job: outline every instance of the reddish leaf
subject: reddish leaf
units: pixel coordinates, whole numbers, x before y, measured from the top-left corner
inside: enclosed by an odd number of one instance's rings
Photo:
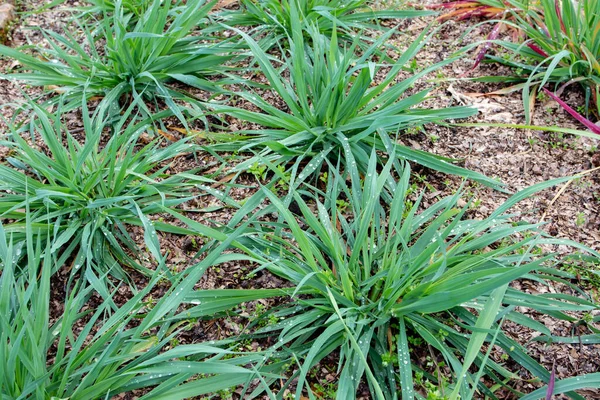
[[[479,52],[474,64],[470,71],[464,72],[463,76],[472,71],[479,65],[485,56],[487,52],[491,46],[492,42],[491,41],[496,39],[500,33],[500,29],[503,23],[499,21],[488,36],[486,42],[483,46]]]
[[[459,0],[455,1],[445,2],[421,6],[427,9],[444,9],[449,11],[438,17],[437,19],[442,22],[453,19],[460,21],[476,17],[493,18],[506,12],[506,8],[500,8],[486,4],[480,0]],[[409,3],[409,5],[416,6],[420,6],[419,4]]]
[[[560,106],[564,108],[567,112],[584,125],[592,132],[600,135],[600,127],[584,117],[572,108],[557,96],[553,93],[545,88],[543,88],[544,92],[554,100],[558,102]]]
[[[546,395],[546,400],[551,400],[554,392],[555,380],[555,365],[553,364],[550,378]]]
[[[562,16],[560,8],[559,0],[555,0],[555,8],[557,16],[558,16],[562,32],[566,34],[566,30]]]
[[[490,16],[495,14],[489,11],[489,7],[484,6],[480,6],[480,7],[475,8],[465,12],[457,19],[460,20],[466,20],[474,17],[485,16]]]
[[[541,48],[536,45],[532,43],[528,43],[527,45],[530,49],[534,51],[540,55],[546,58],[549,57],[547,53],[544,52]]]

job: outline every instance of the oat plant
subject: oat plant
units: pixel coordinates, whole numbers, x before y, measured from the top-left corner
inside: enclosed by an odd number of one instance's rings
[[[336,399],[353,399],[363,383],[375,399],[414,399],[424,395],[424,382],[428,381],[439,388],[450,399],[483,397],[497,398],[494,391],[513,379],[520,379],[518,373],[491,358],[488,350],[497,345],[510,358],[544,382],[550,382],[550,373],[527,354],[526,349],[502,332],[503,321],[513,321],[550,336],[548,328],[521,313],[519,307],[527,307],[560,319],[573,320],[565,311],[589,311],[598,308],[578,290],[579,295],[548,296],[527,294],[510,286],[511,282],[520,279],[534,280],[545,286],[545,279],[558,280],[562,276],[550,267],[556,262],[551,254],[541,254],[538,247],[542,244],[572,244],[545,237],[538,225],[513,221],[506,211],[516,203],[546,186],[542,184],[516,194],[487,218],[471,219],[466,216],[470,205],[459,206],[460,192],[423,208],[423,195],[410,195],[410,170],[407,166],[398,182],[388,189],[391,161],[378,173],[377,154],[370,154],[364,184],[355,172],[349,176],[339,174],[336,166],[330,170],[327,188],[312,195],[307,191],[295,192],[296,212],[267,189],[263,190],[272,205],[254,213],[255,222],[238,241],[258,266],[293,284],[295,292],[263,318],[253,320],[257,336],[263,335],[275,342],[269,350],[266,365],[272,362],[288,362],[287,381],[269,380],[279,391],[278,399],[289,389],[296,398],[316,396],[310,373],[333,363],[337,378]],[[598,374],[581,378],[580,388],[598,381]],[[422,352],[432,357],[433,366],[422,362]],[[384,201],[386,190],[391,190],[392,202]],[[572,391],[575,387],[569,388],[571,398],[583,398]],[[261,324],[274,316],[275,323]]]
[[[185,314],[180,314],[179,307],[209,266],[223,261],[222,251],[230,242],[224,242],[201,262],[170,280],[171,288],[162,288],[162,297],[154,302],[148,302],[149,297],[166,278],[164,265],[150,278],[145,286],[125,300],[121,300],[114,311],[116,288],[104,302],[87,302],[94,293],[93,287],[80,280],[66,292],[52,281],[52,272],[62,264],[54,242],[35,234],[36,227],[28,222],[24,240],[18,241],[0,225],[0,398],[10,400],[30,398],[83,400],[112,398],[122,393],[136,393],[144,399],[183,399],[227,390],[259,375],[250,367],[259,363],[261,355],[240,353],[206,343],[178,344],[177,339],[180,332],[195,321],[188,320]],[[204,315],[224,310],[217,307],[209,307]]]
[[[427,67],[403,79],[398,79],[398,75],[428,39],[425,31],[403,52],[394,64],[382,63],[374,54],[392,35],[393,31],[387,32],[358,56],[356,52],[360,39],[355,39],[350,46],[338,42],[336,33],[330,39],[320,33],[314,25],[305,27],[312,39],[309,44],[302,34],[295,8],[292,8],[292,32],[289,51],[282,50],[283,58],[278,60],[265,53],[257,42],[245,33],[239,32],[247,42],[276,99],[276,104],[263,98],[260,93],[250,90],[234,93],[238,98],[255,106],[260,111],[251,111],[237,107],[215,104],[211,106],[216,113],[227,114],[252,126],[231,134],[232,142],[213,145],[214,150],[252,152],[258,155],[238,165],[237,170],[246,170],[255,164],[271,163],[291,172],[296,184],[319,175],[327,159],[334,164],[341,159],[340,167],[347,168],[350,154],[360,173],[365,173],[370,152],[373,147],[380,153],[382,162],[394,152],[394,158],[408,160],[445,173],[459,175],[493,187],[501,186],[497,181],[454,164],[453,160],[399,144],[398,140],[409,129],[427,124],[465,118],[475,114],[476,110],[466,107],[451,107],[436,109],[420,108],[421,103],[428,97],[429,89],[409,93],[409,89],[422,77],[454,60],[450,59]]]
[[[261,44],[267,49],[275,45],[278,40],[285,39],[296,29],[308,26],[317,26],[319,31],[323,34],[330,37],[334,32],[343,39],[350,39],[358,35],[364,40],[368,41],[373,39],[359,33],[368,29],[379,31],[387,30],[380,23],[387,20],[392,22],[396,19],[425,16],[433,14],[429,11],[404,9],[400,10],[384,9],[378,9],[368,0],[352,0],[348,1],[332,0],[257,0],[240,0],[240,9],[232,10],[226,10],[216,13],[216,19],[230,26],[251,28],[251,34],[255,37],[260,37]],[[298,20],[301,24],[295,25]],[[306,35],[309,40],[311,35]]]
[[[170,86],[168,82],[182,82],[208,92],[217,90],[217,82],[206,78],[224,70],[223,64],[232,57],[233,48],[225,41],[194,33],[196,26],[206,18],[216,1],[193,0],[172,12],[170,1],[152,0],[133,27],[129,26],[130,15],[120,1],[116,3],[114,13],[105,14],[102,24],[93,31],[88,28],[80,27],[85,42],[79,43],[77,36],[67,31],[62,35],[49,31],[43,31],[49,44],[48,48],[32,47],[19,50],[0,45],[0,54],[20,62],[20,71],[1,76],[36,86],[43,86],[60,94],[60,100],[55,96],[50,103],[62,102],[70,109],[79,107],[83,93],[87,98],[100,97],[114,105],[115,112],[137,99],[143,99],[153,103],[153,109],[159,109],[163,102],[185,125],[184,111],[176,101],[190,98],[187,94]],[[138,106],[149,115],[153,112],[140,101]]]
[[[91,0],[84,5],[76,8],[77,15],[74,17],[79,20],[84,21],[89,24],[100,24],[103,18],[109,17],[115,13],[122,13],[124,21],[127,21],[128,26],[134,26],[146,11],[151,2],[144,0],[123,0],[119,1],[107,0]]]
[[[124,281],[128,275],[123,267],[131,267],[146,275],[151,274],[149,267],[162,256],[158,247],[157,230],[177,231],[177,229],[159,221],[151,221],[149,216],[160,212],[162,207],[173,207],[193,197],[194,188],[212,181],[193,170],[179,174],[169,174],[170,163],[174,158],[193,150],[189,138],[170,144],[158,140],[144,141],[154,129],[150,121],[130,125],[133,106],[117,121],[111,121],[100,108],[90,117],[87,107],[83,105],[83,129],[81,135],[74,135],[62,123],[60,111],[53,115],[32,103],[36,116],[31,124],[12,128],[12,134],[1,144],[10,148],[11,152],[6,165],[0,165],[0,218],[8,221],[3,228],[18,241],[23,239],[28,222],[39,235],[52,237],[52,252],[60,252],[63,262],[69,261],[72,277],[81,272],[81,276],[90,281],[103,296],[108,296],[107,279],[98,279],[107,273]],[[136,242],[131,229],[138,225],[144,234],[143,240]],[[139,246],[144,243],[153,259],[143,258]]]

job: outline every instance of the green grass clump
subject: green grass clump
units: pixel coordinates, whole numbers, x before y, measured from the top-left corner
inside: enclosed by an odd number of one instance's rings
[[[51,87],[61,94],[61,101],[69,108],[80,107],[82,94],[88,98],[101,97],[118,109],[138,98],[157,103],[163,102],[185,124],[181,107],[174,100],[187,98],[186,94],[169,87],[168,82],[179,81],[206,91],[213,91],[217,89],[215,82],[207,80],[206,76],[221,73],[224,69],[223,64],[232,57],[232,48],[224,41],[201,35],[193,35],[195,28],[204,20],[215,3],[202,0],[190,0],[185,8],[177,8],[172,12],[169,1],[154,0],[133,27],[129,27],[129,17],[122,5],[111,14],[107,14],[95,33],[84,28],[86,43],[81,45],[76,38],[67,32],[64,36],[51,32],[45,32],[50,48],[30,48],[34,55],[4,46],[0,46],[0,54],[15,59],[21,64],[23,71],[2,76],[6,78],[23,81],[31,85]],[[139,106],[150,116],[153,112],[140,101]]]
[[[552,255],[539,255],[537,245],[561,242],[545,238],[537,225],[511,222],[506,210],[541,187],[526,190],[514,196],[487,218],[479,220],[465,218],[470,205],[458,206],[460,192],[421,210],[422,195],[413,200],[408,198],[410,170],[407,166],[400,180],[390,188],[391,202],[385,200],[392,165],[390,161],[379,174],[377,156],[372,152],[364,182],[351,173],[350,183],[332,167],[327,187],[323,192],[294,194],[298,212],[294,214],[288,205],[266,189],[265,193],[272,205],[253,215],[255,231],[249,230],[238,241],[259,266],[292,283],[296,289],[290,298],[271,311],[276,320],[255,333],[278,339],[271,349],[270,359],[296,365],[282,389],[294,382],[296,399],[312,389],[308,382],[311,369],[335,353],[339,375],[336,398],[354,398],[361,382],[367,383],[372,396],[377,399],[416,398],[426,378],[452,399],[471,399],[477,392],[496,399],[494,392],[480,378],[499,383],[515,378],[515,372],[492,360],[482,347],[496,345],[541,381],[548,382],[551,375],[526,353],[525,349],[501,331],[504,319],[532,328],[550,336],[550,331],[543,325],[518,312],[515,308],[522,305],[570,321],[564,310],[591,311],[597,306],[583,297],[563,295],[558,298],[531,295],[508,286],[516,279],[531,279],[544,283],[544,278],[559,279],[548,266],[554,262]],[[432,366],[423,365],[417,351],[428,347],[438,361]],[[262,215],[279,215],[273,222],[258,222]],[[438,368],[445,369],[442,381]],[[589,377],[586,384],[599,377]],[[343,199],[344,209],[338,206]]]
[[[515,61],[511,58],[491,57],[491,59],[509,65],[520,71],[520,76],[525,75],[524,94],[524,103],[527,117],[529,117],[529,101],[532,87],[542,87],[548,83],[560,88],[576,82],[582,85],[585,91],[585,108],[597,114],[600,113],[600,32],[600,0],[575,1],[565,0],[540,0],[537,6],[515,1],[513,5],[518,10],[514,14],[514,25],[523,32],[525,40],[522,44],[503,41],[499,43],[524,62]]]
[[[256,106],[261,112],[250,111],[231,106],[212,105],[213,110],[262,127],[258,129],[237,131],[241,139],[231,143],[215,145],[215,149],[230,151],[250,151],[259,154],[236,167],[245,171],[255,164],[272,163],[292,172],[292,176],[300,183],[319,174],[325,159],[335,164],[339,159],[342,168],[349,168],[350,156],[361,174],[365,172],[372,147],[383,154],[381,160],[385,160],[388,154],[395,153],[395,158],[410,160],[433,169],[470,178],[490,186],[498,187],[497,181],[452,164],[453,160],[398,144],[396,138],[409,128],[433,122],[464,118],[473,115],[477,110],[466,107],[451,107],[440,109],[426,109],[418,107],[427,97],[429,89],[410,94],[406,93],[416,81],[452,59],[430,66],[403,80],[398,80],[398,75],[426,41],[426,32],[422,33],[404,52],[396,63],[391,65],[379,62],[374,54],[393,32],[386,33],[359,56],[356,54],[359,38],[347,47],[339,44],[335,33],[330,40],[314,27],[305,27],[313,39],[309,42],[303,37],[297,15],[291,15],[294,22],[289,51],[283,51],[282,61],[275,60],[263,51],[257,42],[241,31],[271,88],[282,101],[281,105],[273,105],[251,91],[235,93],[238,97]]]
[[[98,22],[114,13],[122,13],[124,20],[128,21],[128,26],[135,26],[135,25],[147,10],[148,6],[152,4],[152,2],[145,0],[122,0],[118,1],[108,0],[90,0],[83,6],[76,9],[81,12],[76,16],[77,20],[81,20],[87,22]],[[173,3],[171,3],[171,7],[173,8]]]
[[[112,398],[120,393],[143,389],[144,399],[183,399],[226,390],[257,375],[254,370],[243,367],[258,363],[263,357],[259,354],[243,354],[208,344],[176,344],[177,335],[191,322],[178,308],[210,265],[217,265],[225,259],[220,253],[229,243],[225,242],[203,261],[172,279],[171,286],[156,303],[149,307],[145,300],[166,276],[158,270],[143,288],[113,310],[116,290],[94,309],[90,309],[88,301],[95,292],[92,287],[81,282],[77,283],[74,289],[64,294],[62,314],[55,309],[56,289],[51,283],[52,271],[63,264],[54,249],[56,243],[34,236],[35,227],[28,222],[26,239],[19,242],[10,239],[10,234],[0,225],[0,395],[3,399],[50,399],[55,398],[81,400]],[[223,311],[222,307],[212,307],[215,313]],[[22,261],[22,250],[26,250],[26,260]]]
[[[13,127],[12,140],[1,143],[12,148],[12,156],[7,160],[12,166],[0,165],[0,217],[12,221],[5,224],[5,229],[17,240],[24,238],[27,220],[40,235],[50,234],[54,239],[52,251],[61,251],[62,263],[70,259],[73,274],[81,271],[88,280],[96,282],[96,289],[107,295],[104,275],[108,273],[122,280],[128,279],[122,265],[133,267],[143,273],[150,274],[149,270],[136,260],[140,253],[138,245],[131,236],[129,227],[136,224],[145,230],[145,241],[151,255],[158,261],[161,257],[156,229],[171,229],[165,224],[150,222],[148,215],[160,213],[163,208],[173,207],[193,197],[192,189],[210,180],[191,171],[179,174],[168,174],[169,162],[175,157],[194,149],[188,139],[165,145],[156,140],[144,145],[138,139],[152,130],[150,123],[129,124],[131,108],[119,120],[109,123],[101,109],[91,117],[85,115],[89,112],[84,104],[83,113],[85,142],[81,143],[61,124],[59,112],[54,116],[34,105],[36,118],[31,125],[31,136],[38,136],[47,149],[43,150],[27,141],[17,133],[17,128]]]
[[[367,29],[382,30],[379,21],[424,16],[434,14],[430,11],[414,10],[374,10],[369,0],[351,0],[347,1],[333,0],[241,0],[239,10],[221,12],[217,14],[218,20],[222,20],[225,24],[236,27],[244,26],[252,27],[252,34],[261,37],[261,43],[268,48],[290,35],[297,29],[296,23],[300,22],[301,26],[316,26],[321,33],[329,37],[335,33],[346,39],[358,36],[357,32]]]

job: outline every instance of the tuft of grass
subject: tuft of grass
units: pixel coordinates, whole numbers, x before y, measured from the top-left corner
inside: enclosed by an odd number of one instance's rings
[[[539,254],[537,247],[542,244],[573,244],[544,237],[537,224],[512,223],[506,211],[518,201],[558,182],[545,183],[516,194],[485,220],[465,219],[469,205],[458,207],[460,192],[421,210],[422,195],[413,202],[408,200],[410,169],[406,167],[400,180],[389,189],[390,161],[379,174],[377,156],[374,151],[370,156],[364,183],[353,174],[342,176],[332,165],[326,190],[312,194],[306,192],[293,194],[299,212],[294,213],[268,189],[263,190],[272,205],[252,214],[254,231],[248,230],[239,241],[246,252],[258,266],[292,283],[296,291],[281,306],[270,311],[280,321],[258,329],[255,334],[278,338],[276,344],[266,351],[269,360],[277,360],[291,366],[281,392],[295,385],[295,398],[316,395],[308,382],[310,370],[336,353],[338,377],[337,398],[354,398],[362,381],[368,385],[372,397],[377,399],[418,398],[420,389],[414,383],[418,374],[436,384],[449,399],[473,398],[475,391],[495,399],[494,388],[485,387],[483,377],[501,387],[519,375],[489,358],[490,349],[498,345],[512,359],[542,381],[549,382],[550,373],[529,356],[524,348],[502,332],[503,320],[509,320],[550,336],[550,331],[543,325],[518,312],[515,308],[523,305],[560,319],[571,320],[565,310],[591,311],[598,307],[585,297],[563,295],[559,298],[531,295],[510,287],[509,283],[518,279],[532,279],[544,283],[546,279],[559,280],[562,275],[548,266],[554,263],[552,254]],[[436,361],[433,366],[423,365],[418,350],[428,347]],[[348,199],[348,209],[342,212],[335,199]],[[278,215],[277,221],[261,222],[261,216]],[[569,387],[569,395],[578,398],[574,387]],[[386,201],[385,190],[391,191],[392,201]],[[594,381],[591,376],[582,387]]]
[[[252,33],[255,37],[260,36],[263,47],[267,49],[277,44],[279,40],[288,38],[296,28],[308,26],[317,26],[320,33],[330,37],[335,33],[345,39],[350,39],[366,29],[385,30],[379,23],[384,20],[425,16],[433,14],[429,11],[413,10],[374,10],[369,0],[351,0],[347,1],[333,0],[240,0],[240,10],[227,10],[217,13],[217,19],[228,25],[236,27],[252,27]],[[296,21],[301,24],[296,26]]]
[[[261,354],[244,354],[208,343],[178,345],[174,340],[186,324],[187,316],[177,310],[209,266],[224,261],[223,251],[230,243],[224,242],[201,262],[171,280],[172,285],[150,310],[145,305],[144,298],[152,292],[165,277],[160,269],[152,276],[147,285],[115,310],[111,310],[116,290],[95,309],[91,309],[88,302],[94,291],[92,287],[80,282],[76,284],[76,290],[66,292],[61,315],[54,315],[56,289],[51,286],[51,273],[63,263],[54,249],[55,242],[34,235],[35,227],[28,221],[26,239],[17,243],[0,224],[0,396],[4,399],[33,398],[39,399],[64,398],[75,400],[110,398],[121,393],[142,389],[146,400],[164,398],[183,399],[229,389],[257,376],[251,367],[259,363],[262,358]],[[225,309],[213,306],[211,310],[218,312]],[[264,377],[274,376],[263,372]],[[21,251],[26,250],[25,260]]]
[[[600,0],[577,1],[563,0],[540,0],[538,5],[533,7],[516,2],[516,6],[520,7],[514,14],[514,26],[523,31],[526,40],[522,43],[500,41],[498,43],[515,55],[508,58],[489,56],[493,60],[513,67],[520,73],[510,78],[526,81],[517,87],[522,89],[527,121],[530,117],[530,102],[534,101],[536,88],[544,87],[548,82],[559,87],[559,93],[567,86],[574,83],[579,83],[585,91],[585,103],[586,113],[590,110],[598,115],[600,111],[600,32],[598,28],[600,24]]]
[[[74,17],[77,18],[75,19],[87,22],[98,22],[107,17],[116,13],[122,13],[124,18],[128,22],[128,26],[134,26],[136,24],[146,11],[151,2],[144,0],[90,0],[83,6],[75,8],[80,13]]]
[[[129,25],[130,15],[120,1],[116,3],[114,13],[107,13],[96,33],[82,27],[86,43],[80,44],[75,36],[67,32],[63,36],[53,32],[42,31],[51,47],[47,48],[36,47],[19,50],[0,45],[0,55],[15,59],[22,65],[22,72],[7,74],[4,78],[22,81],[35,86],[42,86],[60,93],[60,100],[70,109],[80,107],[82,93],[88,98],[99,97],[114,105],[117,112],[121,105],[130,103],[137,99],[163,103],[185,124],[185,120],[181,107],[175,100],[189,98],[186,94],[169,87],[168,82],[177,81],[211,92],[217,90],[217,84],[205,78],[225,71],[223,64],[232,57],[232,47],[225,41],[202,35],[192,35],[197,25],[206,18],[216,1],[190,0],[185,7],[171,9],[170,1],[153,0],[132,27]],[[149,116],[153,112],[140,101],[139,105]],[[51,103],[59,102],[58,96]]]
[[[108,296],[104,275],[108,273],[121,280],[127,280],[127,274],[121,266],[128,266],[148,275],[152,272],[138,260],[141,251],[131,235],[131,226],[137,225],[143,229],[147,249],[158,262],[162,257],[158,244],[157,230],[177,231],[175,227],[149,220],[149,215],[161,212],[162,207],[173,207],[194,196],[191,190],[212,180],[189,171],[179,174],[168,173],[171,159],[194,149],[188,138],[165,146],[158,139],[145,144],[138,139],[153,129],[149,121],[130,125],[132,105],[118,121],[111,121],[100,108],[90,118],[87,108],[83,102],[84,142],[80,143],[61,123],[59,111],[54,115],[32,103],[36,118],[31,123],[29,132],[32,139],[37,137],[46,149],[41,149],[21,136],[17,128],[13,126],[11,140],[1,143],[12,149],[12,156],[7,159],[8,165],[0,165],[0,218],[11,220],[3,227],[17,241],[23,239],[29,226],[35,229],[36,234],[52,237],[52,252],[60,252],[62,263],[69,261],[72,277],[81,272],[81,276],[90,281],[103,296]]]
[[[258,154],[238,166],[238,170],[246,170],[255,163],[280,165],[293,172],[292,179],[298,184],[312,177],[317,178],[326,159],[335,164],[339,159],[342,169],[356,163],[358,173],[364,174],[371,149],[375,147],[381,154],[382,163],[393,153],[395,159],[409,160],[436,170],[469,178],[493,187],[500,187],[497,181],[453,164],[453,160],[401,145],[395,140],[407,129],[429,123],[464,118],[475,114],[476,110],[466,107],[450,107],[442,109],[423,109],[418,107],[427,97],[429,89],[408,95],[407,91],[419,79],[453,59],[428,67],[399,82],[397,76],[425,43],[428,38],[425,31],[404,52],[396,63],[391,65],[378,61],[374,54],[394,32],[387,32],[358,56],[356,52],[359,39],[346,46],[340,45],[334,32],[331,40],[320,33],[315,25],[304,27],[311,37],[310,44],[302,34],[296,8],[292,6],[293,27],[289,51],[283,51],[283,60],[276,60],[264,52],[258,43],[245,33],[241,32],[272,89],[282,101],[282,106],[274,106],[252,91],[238,92],[236,96],[256,106],[261,112],[249,111],[230,106],[215,104],[210,106],[217,113],[223,113],[263,128],[237,132],[232,138],[238,141],[212,146],[217,150],[254,152]]]

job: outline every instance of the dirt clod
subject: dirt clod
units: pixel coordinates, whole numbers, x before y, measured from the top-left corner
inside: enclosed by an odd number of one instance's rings
[[[5,3],[0,5],[0,42],[5,43],[7,38],[9,34],[11,23],[15,18],[15,6],[9,3]]]

